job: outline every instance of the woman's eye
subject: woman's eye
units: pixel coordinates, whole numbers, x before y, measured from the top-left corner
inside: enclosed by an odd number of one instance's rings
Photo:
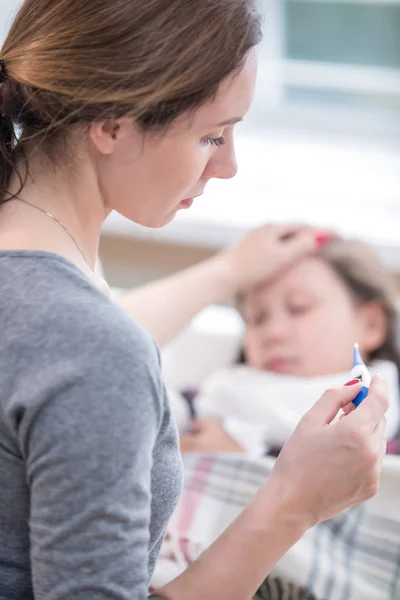
[[[210,137],[204,138],[203,143],[206,145],[210,145],[215,147],[219,147],[224,145],[225,143],[225,138],[221,136],[220,137],[214,138]]]

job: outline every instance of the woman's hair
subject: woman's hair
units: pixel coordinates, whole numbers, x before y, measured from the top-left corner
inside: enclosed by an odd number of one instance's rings
[[[367,360],[388,360],[393,362],[398,366],[400,376],[400,354],[398,349],[396,336],[397,328],[396,294],[393,279],[384,265],[370,246],[361,242],[344,240],[339,238],[331,240],[318,251],[318,255],[329,265],[346,286],[353,297],[355,302],[361,305],[371,302],[377,302],[383,309],[387,325],[385,340],[381,346],[370,353]],[[240,364],[246,362],[244,352],[242,349],[239,359]],[[244,296],[238,299],[239,310]]]
[[[183,113],[194,110],[215,96],[222,81],[229,75],[239,71],[249,50],[261,41],[261,19],[253,0],[25,0],[16,16],[0,53],[0,109],[0,201],[4,199],[11,175],[21,157],[26,160],[26,145],[34,139],[53,161],[58,159],[71,126],[130,116],[145,131],[161,131]],[[21,187],[25,184],[19,174]]]

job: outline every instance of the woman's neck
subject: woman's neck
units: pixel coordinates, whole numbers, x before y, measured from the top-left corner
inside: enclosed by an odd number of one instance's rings
[[[101,228],[107,213],[97,183],[96,178],[89,164],[80,163],[79,168],[73,174],[52,169],[45,170],[36,159],[30,167],[29,176],[23,190],[19,192],[19,179],[15,173],[12,177],[9,188],[8,199],[0,208],[0,249],[44,250],[58,254],[75,264],[97,285],[97,277],[94,272],[98,251]]]

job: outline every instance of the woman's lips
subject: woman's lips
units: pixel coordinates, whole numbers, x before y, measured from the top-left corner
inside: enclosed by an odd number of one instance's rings
[[[190,208],[192,205],[195,199],[198,198],[203,195],[204,191],[203,192],[190,198],[185,199],[180,202],[180,207],[186,209]]]
[[[185,209],[187,209],[191,207],[194,201],[194,198],[190,198],[192,199],[186,199],[182,201],[181,200],[180,206]]]

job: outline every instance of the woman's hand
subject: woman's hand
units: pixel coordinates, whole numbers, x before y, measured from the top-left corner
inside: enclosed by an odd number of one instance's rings
[[[193,423],[193,434],[180,436],[181,453],[194,453],[198,452],[211,453],[219,452],[232,453],[244,453],[244,449],[227,433],[219,422],[215,420],[198,420]]]
[[[306,523],[306,528],[328,519],[348,508],[371,498],[377,493],[382,461],[386,451],[385,427],[386,427],[385,414],[389,406],[385,383],[380,377],[374,377],[371,384],[369,395],[357,409],[348,411],[348,406],[360,390],[361,384],[329,390],[303,418],[295,432],[282,451],[266,486],[275,485],[281,502],[294,517]],[[332,423],[340,409],[345,409],[346,415],[337,422]]]
[[[232,277],[234,293],[245,291],[250,287],[266,281],[298,260],[314,251],[325,241],[334,235],[330,232],[321,232],[309,227],[297,225],[270,225],[257,228],[246,235],[241,242],[219,254],[225,262]]]
[[[147,329],[162,347],[184,330],[196,314],[207,306],[219,303],[272,277],[292,263],[314,250],[329,237],[334,237],[331,232],[317,232],[309,227],[294,225],[266,225],[252,231],[239,243],[190,268],[166,278],[135,289],[119,298],[118,301],[124,309]]]
[[[385,452],[385,413],[389,405],[384,382],[374,377],[368,396],[358,408],[346,414],[343,419],[333,422],[340,409],[347,408],[360,390],[360,384],[328,391],[305,416],[277,460],[274,470],[254,499],[200,558],[179,577],[159,591],[159,596],[176,600],[189,597],[193,600],[224,598],[239,600],[252,597],[260,583],[282,557],[304,534],[307,529],[318,522],[328,519],[346,508],[372,497],[377,492],[382,458]]]

